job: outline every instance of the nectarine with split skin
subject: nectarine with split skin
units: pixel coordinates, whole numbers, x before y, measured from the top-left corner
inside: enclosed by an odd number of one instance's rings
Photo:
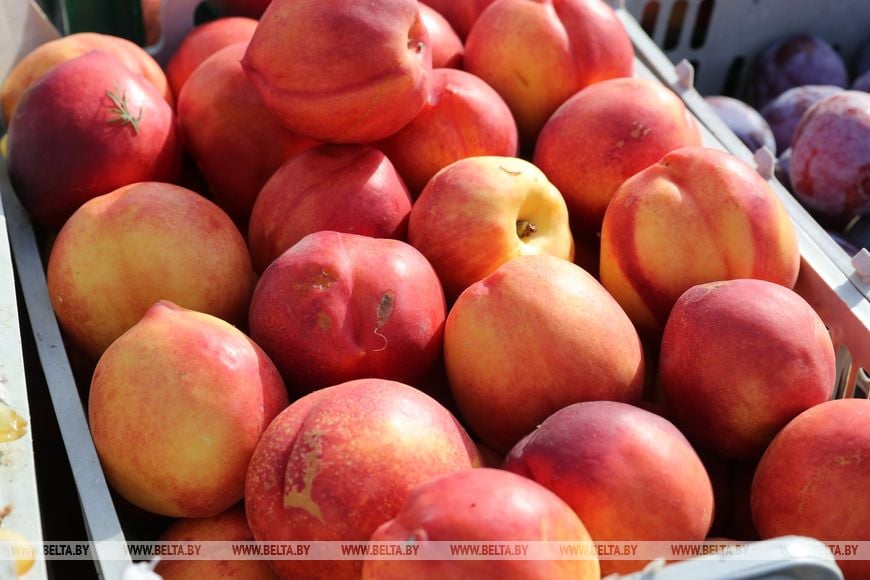
[[[288,405],[287,393],[279,372],[265,353],[240,330],[215,317],[185,309],[161,300],[133,327],[112,344],[102,356],[93,375],[88,401],[89,425],[101,463],[110,485],[128,501],[153,513],[177,517],[207,517],[217,515],[238,502],[243,496],[246,468],[261,435],[273,418]]]
[[[318,390],[294,402],[271,423],[261,438],[248,468],[244,498],[248,520],[256,541],[322,540],[327,541],[368,541],[378,527],[396,515],[412,490],[432,477],[480,466],[480,457],[473,443],[453,415],[429,396],[405,384],[379,379],[360,379]],[[283,578],[358,578],[364,566],[361,560],[284,560],[272,560],[273,569]]]
[[[661,160],[631,177],[620,186],[607,208],[602,226],[600,272],[602,283],[642,331],[660,335],[674,302],[689,288],[698,284],[741,278],[763,279],[791,288],[797,279],[800,258],[794,226],[771,186],[750,166],[730,153],[706,147],[684,147],[665,155]]]
[[[416,0],[379,0],[368,2],[353,0],[272,0],[261,19],[242,62],[246,72],[265,103],[290,130],[316,140],[346,143],[363,143],[378,140],[398,131],[421,111],[428,93],[431,70],[431,45]]]
[[[437,275],[423,255],[413,247],[402,241],[329,231],[321,231],[306,236],[276,259],[262,275],[254,291],[249,312],[250,334],[276,362],[291,390],[303,394],[319,388],[358,378],[377,377],[411,383],[423,377],[437,361],[441,352],[446,309],[444,296]]]

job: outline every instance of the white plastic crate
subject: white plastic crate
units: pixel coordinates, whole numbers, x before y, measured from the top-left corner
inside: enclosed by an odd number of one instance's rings
[[[864,43],[870,42],[870,3],[866,0],[625,0],[625,6],[645,31],[674,63],[687,58],[695,68],[695,86],[704,95],[725,94],[733,96],[743,91],[753,58],[776,40],[798,33],[813,33],[827,41],[841,54],[848,65],[852,65],[855,54]]]

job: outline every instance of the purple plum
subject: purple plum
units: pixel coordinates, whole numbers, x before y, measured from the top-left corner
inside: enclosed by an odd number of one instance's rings
[[[773,133],[764,118],[754,109],[745,103],[732,97],[715,95],[704,97],[707,103],[746,146],[753,152],[765,145],[775,154],[777,147]]]
[[[841,56],[823,39],[815,35],[801,34],[781,39],[771,45],[760,54],[750,74],[747,90],[747,102],[759,108],[792,87],[807,85],[833,85],[846,88],[848,86],[849,78],[847,68]]]
[[[804,85],[787,90],[766,104],[760,112],[767,122],[775,137],[777,149],[783,151],[791,146],[793,134],[804,112],[813,104],[822,98],[845,89],[832,85]]]
[[[819,100],[805,112],[795,132],[792,144],[792,154],[789,166],[789,177],[795,194],[806,206],[834,219],[847,221],[856,215],[870,214],[870,93],[845,90]]]

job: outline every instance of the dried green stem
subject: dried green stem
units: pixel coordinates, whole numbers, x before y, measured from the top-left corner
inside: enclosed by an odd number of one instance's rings
[[[115,115],[108,123],[112,123],[124,125],[128,124],[132,126],[135,133],[139,135],[139,124],[142,118],[143,108],[139,108],[138,115],[134,116],[126,99],[126,90],[122,94],[115,84],[115,92],[107,91],[107,95],[114,105],[109,111]]]

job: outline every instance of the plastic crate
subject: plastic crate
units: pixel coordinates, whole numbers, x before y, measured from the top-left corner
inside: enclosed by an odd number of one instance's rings
[[[701,93],[707,95],[722,94],[734,96],[742,93],[754,56],[776,40],[798,33],[813,33],[830,42],[850,66],[859,48],[870,40],[870,3],[865,0],[625,0],[625,7],[641,25],[643,29],[674,63],[686,58],[695,67],[695,85]]]
[[[97,575],[107,578],[120,578],[131,560],[101,557],[100,540],[147,539],[125,535],[123,518],[114,504],[96,455],[76,382],[48,296],[38,235],[7,182],[0,180],[0,188],[9,219],[9,232],[18,273],[27,303],[27,308],[41,362],[73,470],[89,540],[95,544]],[[818,247],[813,227],[820,229],[787,192],[772,181],[795,223],[802,256],[801,273],[796,290],[815,307],[830,329],[838,350],[838,372],[836,396],[867,396],[867,381],[858,368],[870,368],[870,303],[866,297],[866,287],[862,290]],[[626,10],[620,10],[620,15],[631,33],[637,55],[635,75],[655,79],[673,88],[683,97],[693,112],[709,113],[695,90],[683,88],[672,64]],[[166,56],[193,24],[193,14],[200,0],[165,0],[163,38],[150,52]],[[751,161],[753,156],[725,129],[698,116],[706,145],[731,151]],[[831,563],[805,562],[795,559],[773,567],[772,574],[797,567],[804,570],[805,577],[836,578],[836,571],[831,575]],[[674,575],[675,565],[661,569],[662,577],[686,580],[690,577]],[[814,565],[828,571],[828,575],[813,574]],[[737,571],[728,568],[729,577],[738,579]],[[643,578],[657,578],[656,571]]]

